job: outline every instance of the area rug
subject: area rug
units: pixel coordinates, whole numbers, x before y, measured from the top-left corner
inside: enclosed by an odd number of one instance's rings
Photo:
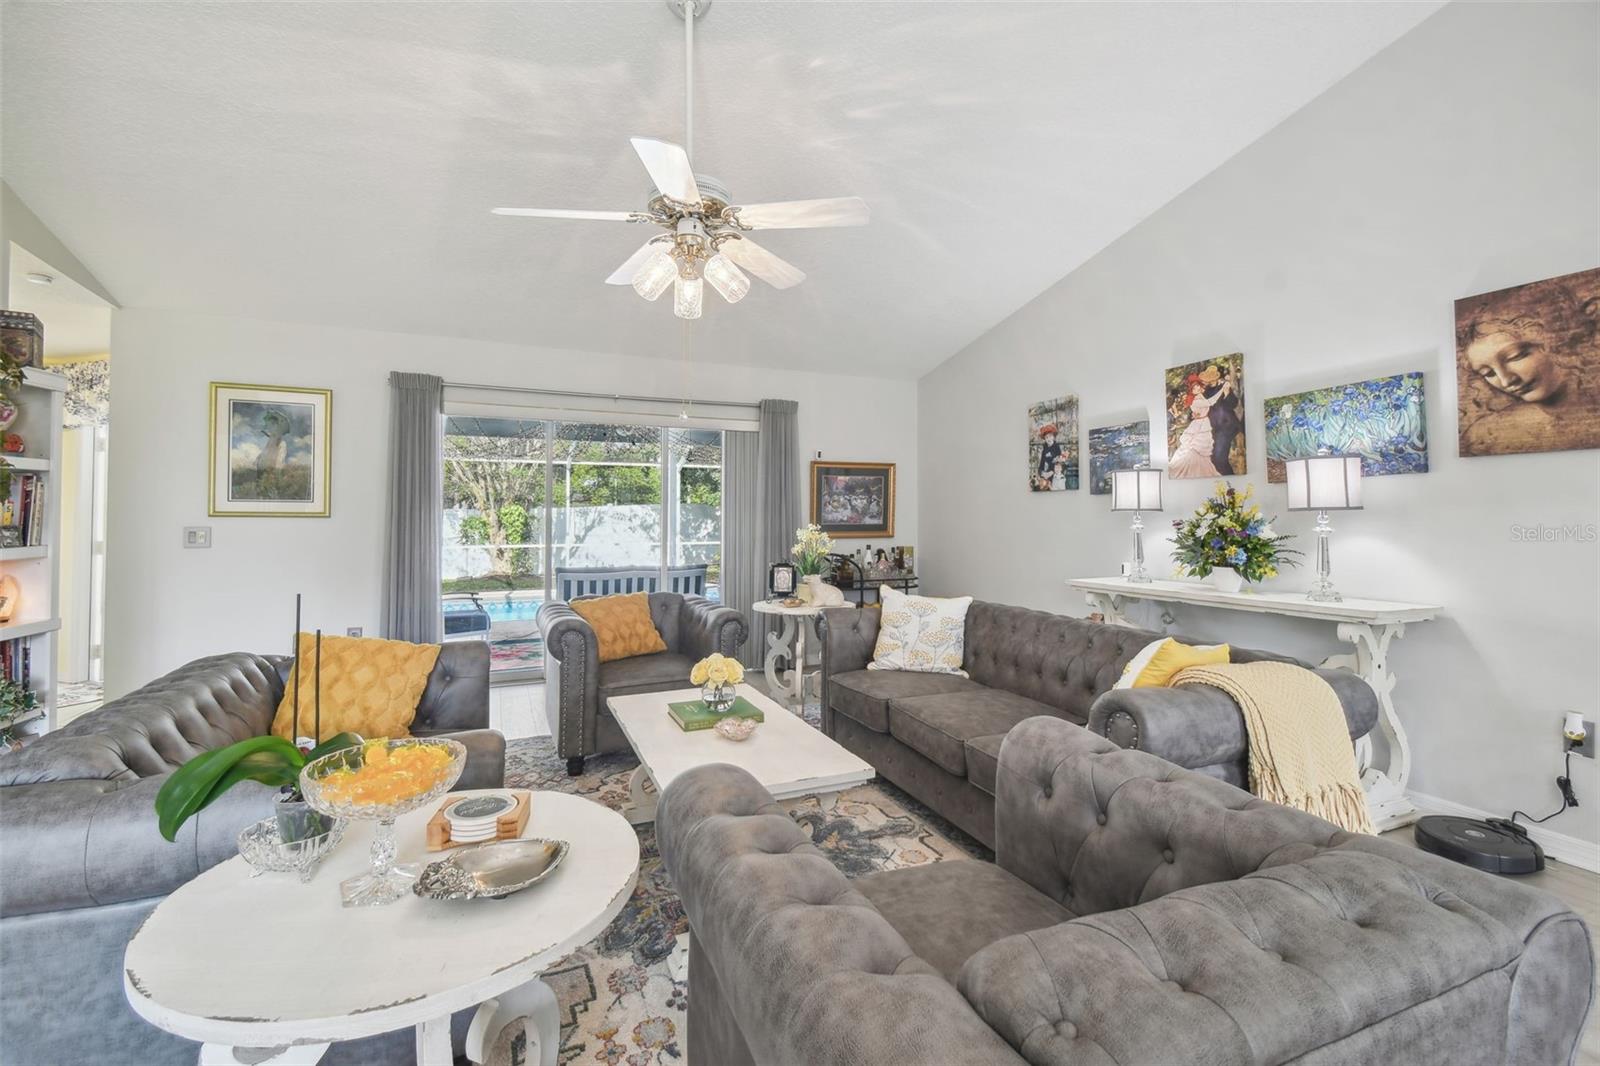
[[[534,638],[492,640],[490,644],[491,670],[538,668],[543,665],[544,659],[542,638]]]
[[[668,959],[688,927],[682,904],[672,888],[658,854],[653,826],[637,826],[642,856],[637,887],[619,917],[595,940],[545,972],[543,978],[557,994],[561,1011],[560,1062],[628,1066],[660,1066],[686,1063],[685,1022],[689,990],[682,974],[674,975]],[[884,781],[841,793],[832,810],[823,813],[814,797],[787,803],[789,813],[846,876],[946,861],[991,857],[986,848]],[[507,785],[573,793],[620,810],[627,800],[629,776],[638,763],[632,753],[589,758],[583,776],[570,778],[549,737],[509,741],[507,749]],[[524,1058],[520,1026],[509,1026],[496,1043],[491,1062],[521,1066]]]

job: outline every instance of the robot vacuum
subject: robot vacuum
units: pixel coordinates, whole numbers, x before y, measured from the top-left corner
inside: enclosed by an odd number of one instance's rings
[[[1488,872],[1515,875],[1531,873],[1545,869],[1545,856],[1539,845],[1531,840],[1521,826],[1504,819],[1477,820],[1452,816],[1428,816],[1420,819],[1414,826],[1415,843],[1421,849]]]

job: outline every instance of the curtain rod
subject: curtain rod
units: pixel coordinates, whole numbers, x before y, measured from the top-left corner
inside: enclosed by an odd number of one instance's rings
[[[745,408],[759,411],[760,403],[741,401],[699,400],[686,397],[682,398],[550,389],[445,381],[444,387],[585,399],[695,405],[699,406]]]

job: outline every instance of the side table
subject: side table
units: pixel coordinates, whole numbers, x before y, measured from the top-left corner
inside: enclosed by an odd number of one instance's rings
[[[169,895],[135,933],[124,954],[124,988],[130,1004],[143,1018],[164,1030],[202,1043],[200,1066],[312,1066],[331,1044],[414,1026],[418,1066],[452,1066],[451,1014],[478,1006],[468,1037],[468,1057],[480,1063],[500,1030],[515,1018],[527,1018],[528,1063],[554,1066],[560,1048],[556,996],[538,977],[545,967],[596,937],[622,909],[635,887],[639,863],[638,836],[622,815],[589,800],[561,793],[534,792],[526,836],[570,840],[569,856],[545,881],[501,900],[439,901],[412,896],[386,906],[346,909],[341,905],[338,882],[366,867],[372,823],[355,823],[309,885],[290,874],[257,875],[237,856],[204,872]],[[425,824],[436,808],[429,806],[398,819],[396,832],[400,862],[426,862],[444,855],[425,852]]]
[[[773,599],[755,602],[752,609],[755,613],[783,618],[781,632],[767,634],[768,646],[764,661],[764,669],[771,695],[783,701],[790,711],[797,714],[803,713],[804,700],[807,635],[821,609],[809,604],[791,607]],[[779,663],[786,660],[789,665],[787,670],[780,668]]]

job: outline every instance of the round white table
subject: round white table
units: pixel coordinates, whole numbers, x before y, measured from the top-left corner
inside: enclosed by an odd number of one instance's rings
[[[451,1013],[478,1005],[468,1037],[468,1057],[479,1063],[506,1023],[527,1018],[527,1062],[555,1066],[560,1039],[556,998],[538,976],[544,968],[598,935],[618,914],[634,890],[639,864],[638,836],[622,815],[589,800],[561,793],[534,792],[526,836],[568,840],[572,849],[547,880],[503,899],[440,901],[411,896],[384,907],[344,908],[338,883],[366,866],[373,824],[358,821],[308,885],[292,873],[255,876],[238,856],[201,873],[162,902],[130,940],[124,959],[124,990],[135,1012],[159,1028],[202,1043],[200,1066],[247,1064],[303,1066],[316,1063],[330,1044],[415,1026],[418,1066],[452,1066]],[[424,826],[438,805],[431,804],[397,820],[398,861],[428,862],[445,856],[425,851]]]
[[[770,695],[782,700],[791,712],[800,714],[804,708],[806,642],[814,617],[820,613],[821,608],[807,604],[791,607],[773,599],[755,602],[752,609],[758,614],[782,617],[782,631],[768,634],[764,668]],[[778,664],[785,660],[790,664],[787,670],[780,668]]]

